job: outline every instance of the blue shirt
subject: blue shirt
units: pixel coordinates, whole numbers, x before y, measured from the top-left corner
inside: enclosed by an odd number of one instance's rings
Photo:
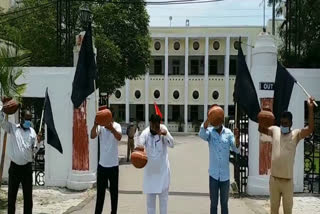
[[[223,127],[221,134],[220,134],[212,127],[208,127],[205,129],[202,123],[200,130],[199,135],[203,140],[208,141],[209,151],[209,175],[214,179],[222,181],[226,181],[230,179],[229,161],[230,147],[234,152],[239,153],[239,149],[235,145],[235,139],[233,134],[231,130],[227,128]]]

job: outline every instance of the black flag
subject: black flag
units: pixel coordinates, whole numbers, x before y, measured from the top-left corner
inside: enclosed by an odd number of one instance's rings
[[[260,111],[260,107],[255,87],[253,82],[244,57],[241,45],[239,45],[238,56],[238,67],[234,89],[234,100],[238,105],[248,116],[251,120],[257,122],[257,115],[258,115]],[[241,42],[238,43],[241,44]]]
[[[274,95],[273,112],[276,119],[276,124],[279,125],[280,123],[280,119],[282,112],[287,111],[288,109],[289,104],[294,84],[296,80],[278,61],[274,90]]]
[[[56,149],[57,149],[62,155],[63,151],[59,137],[55,128],[53,116],[50,99],[48,94],[48,90],[47,88],[45,96],[44,113],[44,122],[46,123],[47,127],[47,143],[52,146]]]
[[[81,47],[78,61],[74,78],[73,83],[71,99],[73,103],[75,108],[78,108],[85,100],[90,94],[94,92],[94,81],[96,77],[96,68],[95,57],[93,49],[92,38],[92,34],[91,23],[90,23],[84,37]]]

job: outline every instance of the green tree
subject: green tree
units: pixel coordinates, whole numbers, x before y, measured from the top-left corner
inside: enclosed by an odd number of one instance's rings
[[[283,15],[285,19],[279,30],[279,34],[282,41],[282,45],[279,50],[281,61],[288,67],[320,68],[320,54],[319,50],[320,46],[320,0],[299,0],[295,1],[291,0],[284,8],[283,2],[281,5],[279,0],[275,0],[278,4],[277,11],[277,15]],[[269,0],[271,4],[274,0]],[[282,9],[286,8],[286,10]]]
[[[0,76],[1,92],[1,96],[10,97],[17,99],[19,99],[25,90],[27,84],[16,84],[16,80],[23,75],[23,67],[29,65],[29,56],[30,56],[28,51],[22,49],[17,43],[13,43],[8,41],[0,41]]]
[[[149,44],[150,40],[148,27],[149,19],[143,0],[135,0],[132,4],[127,0],[114,0],[112,4],[104,0],[89,4],[93,14],[95,45],[97,49],[98,82],[98,86],[101,92],[113,93],[115,89],[124,85],[126,78],[132,79],[144,74],[149,64],[150,58]],[[8,39],[13,35],[20,36],[22,46],[31,52],[30,66],[56,66],[59,62],[59,56],[57,55],[56,34],[56,12],[55,3],[52,6],[35,10],[33,14],[27,14],[31,11],[25,11],[26,16],[22,18],[10,19],[21,15],[22,14],[8,16],[7,21],[1,24],[0,21],[0,38]],[[71,10],[72,28],[75,35],[81,31],[79,19],[79,10],[82,4],[73,1]],[[10,12],[39,5],[39,0],[22,0],[21,7],[8,11]],[[42,0],[41,5],[52,2],[51,0]]]
[[[98,85],[101,91],[109,93],[113,93],[115,89],[125,85],[125,78],[133,79],[145,74],[145,73],[150,61],[150,52],[149,47],[150,43],[149,28],[148,30],[149,18],[143,0],[139,0],[131,4],[126,3],[102,4],[93,5],[93,18],[95,26],[95,36],[97,51],[97,61],[99,76]],[[112,1],[115,2],[129,2],[126,0]]]
[[[40,3],[36,0],[23,0],[23,1],[20,7],[10,9],[8,12],[13,14],[4,16],[2,19],[4,23],[0,25],[1,31],[1,38],[8,40],[13,36],[15,37],[19,37],[20,41],[24,48],[31,52],[30,61],[30,65],[35,66],[55,66],[58,62],[57,52],[56,37],[56,18],[55,20],[56,13],[53,5],[49,7],[42,8],[42,7],[31,10],[27,10],[16,14],[11,12],[24,9],[32,7],[36,7],[43,4],[50,2],[50,0],[44,0]]]

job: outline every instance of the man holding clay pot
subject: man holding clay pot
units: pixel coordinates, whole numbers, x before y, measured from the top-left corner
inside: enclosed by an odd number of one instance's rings
[[[271,168],[271,172],[269,184],[271,209],[271,214],[278,214],[280,205],[281,198],[282,196],[283,208],[284,214],[291,214],[293,205],[293,193],[294,189],[293,176],[293,171],[296,148],[299,142],[304,138],[310,135],[314,130],[314,114],[313,110],[314,106],[313,102],[315,98],[309,98],[308,103],[308,119],[309,125],[302,129],[292,129],[292,121],[293,117],[291,112],[286,111],[281,114],[280,123],[280,127],[276,126],[265,127],[268,123],[267,118],[258,116],[259,122],[259,131],[262,133],[272,137],[272,147]]]
[[[148,159],[147,165],[144,168],[143,191],[146,195],[147,207],[147,214],[156,214],[156,200],[158,196],[159,202],[160,214],[167,214],[168,198],[170,182],[170,166],[167,149],[168,147],[173,148],[174,146],[174,140],[170,133],[165,125],[161,124],[161,117],[158,115],[152,114],[150,118],[150,126],[148,127],[141,133],[139,143],[136,145],[143,150],[144,146]]]
[[[210,208],[210,214],[217,214],[217,210],[219,195],[220,190],[220,194],[221,214],[228,214],[228,210],[229,188],[230,184],[229,165],[230,147],[234,152],[239,153],[239,147],[240,143],[239,138],[239,132],[237,128],[234,129],[235,134],[233,134],[231,130],[223,126],[224,120],[224,112],[222,108],[217,105],[213,105],[210,109],[208,113],[208,119],[202,124],[200,129],[199,136],[204,140],[208,142],[209,150],[209,185],[211,205]]]
[[[106,188],[110,189],[111,203],[111,214],[117,214],[118,196],[118,179],[119,175],[118,144],[122,137],[121,125],[113,121],[112,114],[109,109],[104,109],[97,113],[94,125],[91,131],[91,139],[96,138],[99,134],[100,140],[100,158],[97,171],[97,196],[96,203],[95,214],[101,214],[103,209]]]

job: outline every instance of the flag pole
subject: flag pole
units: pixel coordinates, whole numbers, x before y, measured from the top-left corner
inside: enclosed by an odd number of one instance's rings
[[[238,105],[236,101],[235,106],[235,118],[234,123],[235,121],[235,126],[237,129],[237,125],[238,119],[237,121],[238,111]]]
[[[297,85],[302,89],[308,98],[311,98],[311,96],[301,84],[297,81],[296,80]],[[314,101],[313,102],[316,107],[318,107],[317,103]]]
[[[41,133],[43,121],[44,116],[45,102],[44,100],[44,103],[41,116],[40,125],[39,129],[38,134]]]
[[[97,114],[98,111],[98,104],[96,90],[96,80],[94,80],[94,87],[95,101],[95,108]]]

